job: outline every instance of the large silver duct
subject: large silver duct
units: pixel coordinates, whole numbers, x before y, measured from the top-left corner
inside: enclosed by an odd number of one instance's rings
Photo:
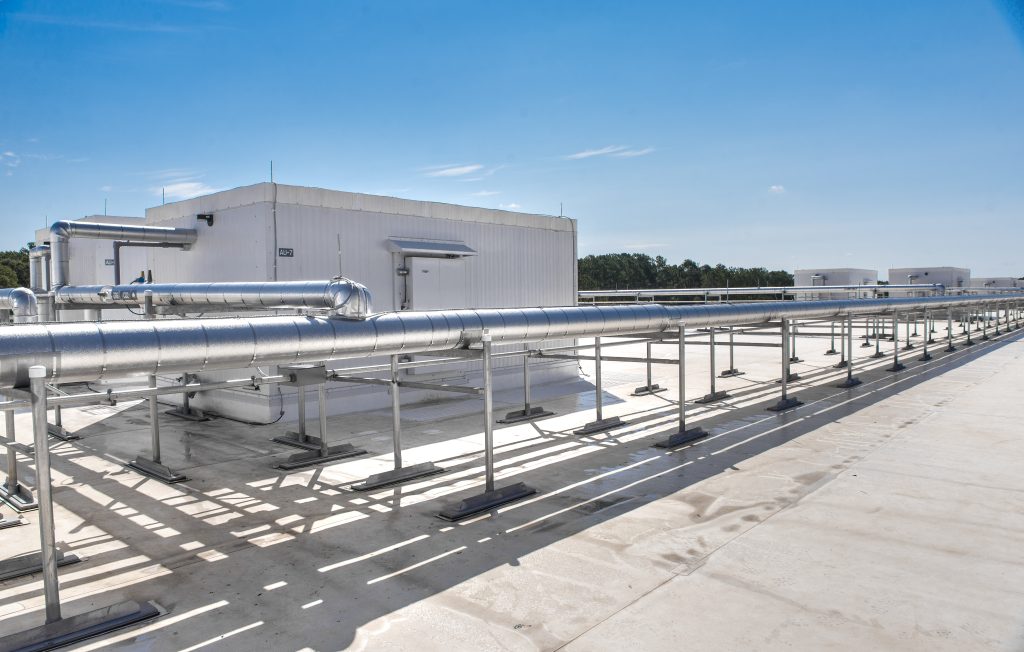
[[[145,292],[151,292],[153,306],[185,307],[196,313],[206,309],[274,309],[290,307],[299,308],[326,309],[346,319],[364,319],[372,313],[371,294],[365,286],[343,277],[323,281],[279,282],[231,282],[75,286],[60,287],[55,291],[56,303],[63,304],[89,306],[137,306],[143,304]]]
[[[67,284],[69,273],[69,239],[73,237],[141,242],[164,243],[192,245],[197,240],[197,231],[193,229],[149,226],[63,221],[57,221],[50,228],[51,264],[51,285],[54,290]]]
[[[25,323],[33,323],[38,321],[38,304],[36,296],[30,289],[20,287],[16,288],[0,289],[0,309],[12,311],[13,321],[20,324]],[[5,349],[0,344],[0,353]]]
[[[67,382],[163,373],[196,372],[408,353],[431,353],[460,348],[478,340],[486,328],[495,343],[521,343],[573,337],[612,336],[673,330],[681,319],[691,328],[758,323],[784,318],[805,319],[1008,304],[1008,296],[979,296],[876,299],[669,306],[656,304],[597,307],[570,307],[382,313],[361,321],[299,316],[29,325],[0,330],[0,388],[24,386],[28,381],[28,367],[43,364],[54,381]]]
[[[801,286],[769,286],[718,288],[635,289],[607,290],[586,290],[577,292],[580,298],[613,298],[617,297],[646,298],[674,296],[698,296],[711,295],[716,296],[739,295],[819,294],[837,291],[850,291],[878,293],[898,290],[930,291],[935,294],[943,294],[946,289],[943,284],[903,284],[881,285],[854,285]]]
[[[47,245],[38,245],[31,248],[29,252],[30,288],[37,293],[44,293],[48,291],[50,286],[49,280],[50,274],[50,247]]]

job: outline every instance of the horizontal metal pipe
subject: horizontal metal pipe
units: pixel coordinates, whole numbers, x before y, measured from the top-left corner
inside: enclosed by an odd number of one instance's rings
[[[287,282],[237,282],[67,286],[58,288],[55,293],[57,303],[66,305],[101,306],[138,306],[144,301],[143,292],[152,292],[153,306],[179,306],[193,308],[198,312],[205,308],[269,309],[289,307],[327,309],[345,318],[364,319],[372,313],[372,296],[365,286],[345,278],[338,277],[331,280]]]
[[[25,287],[0,289],[0,309],[11,310],[14,323],[32,323],[38,321],[38,303],[36,295],[30,290]]]
[[[781,319],[829,318],[844,315],[885,314],[901,311],[1006,304],[1007,295],[974,296],[767,302],[756,304],[722,304],[679,306],[647,305],[530,308],[380,313],[362,321],[302,316],[23,325],[0,330],[0,388],[26,386],[30,365],[45,365],[54,381],[67,382],[175,372],[196,372],[401,354],[428,353],[464,348],[480,341],[485,328],[495,343],[522,343],[576,337],[603,337],[672,330],[681,319],[691,328],[760,323]]]
[[[931,291],[940,295],[946,288],[941,284],[893,284],[891,285],[841,285],[819,286],[768,286],[721,288],[638,289],[578,291],[579,298],[621,297],[643,297],[648,298],[670,296],[716,296],[771,294],[797,294],[820,293],[835,291],[869,291],[876,294],[880,291],[911,289],[921,291]]]
[[[117,240],[139,242],[158,242],[191,245],[197,240],[197,231],[193,229],[180,228],[67,221],[57,221],[50,228],[51,266],[51,286],[55,289],[68,284],[69,271],[69,239],[75,237],[83,238]]]

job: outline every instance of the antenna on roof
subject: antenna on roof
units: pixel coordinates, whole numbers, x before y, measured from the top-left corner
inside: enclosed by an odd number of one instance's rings
[[[273,162],[274,161],[270,160],[270,181],[272,184],[274,180],[273,171]]]
[[[104,201],[104,216],[108,215],[107,214],[107,198],[105,198]]]
[[[166,203],[165,194],[165,188],[162,188],[162,204],[164,204]]]
[[[563,217],[563,204],[564,203],[560,202],[560,210],[559,217]]]

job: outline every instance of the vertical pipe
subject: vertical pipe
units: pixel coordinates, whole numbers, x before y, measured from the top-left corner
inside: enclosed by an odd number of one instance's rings
[[[595,405],[596,409],[596,421],[603,421],[603,394],[601,368],[601,337],[595,337],[595,375],[596,401]]]
[[[678,395],[678,411],[679,431],[680,435],[686,432],[685,417],[685,381],[686,377],[685,370],[685,324],[681,319],[678,323],[678,332],[679,336],[678,341],[678,382],[679,386]]]
[[[730,373],[735,374],[736,370],[734,362],[734,327],[730,325],[729,330],[729,367]]]
[[[847,382],[852,385],[853,379],[853,357],[852,353],[853,343],[853,316],[848,314],[846,324],[846,345],[848,358],[847,363]]]
[[[320,449],[321,455],[325,457],[329,455],[329,450],[327,438],[327,417],[326,394],[326,383],[320,383],[318,386],[318,401],[320,445]]]
[[[300,384],[297,388],[297,396],[298,426],[297,440],[300,442],[308,442],[306,431],[306,387]]]
[[[834,320],[830,320],[830,349],[827,353],[835,353],[835,324]]]
[[[946,352],[950,352],[955,351],[955,347],[953,344],[953,335],[952,326],[953,316],[953,312],[952,308],[947,308],[947,340],[948,344],[945,350]]]
[[[716,393],[715,354],[715,328],[713,325],[709,330],[710,335],[709,344],[710,386],[710,394],[712,399]]]
[[[482,338],[483,357],[484,403],[485,466],[485,492],[494,491],[494,456],[492,376],[492,344],[490,334],[485,331]],[[600,383],[598,379],[598,396],[600,397]],[[601,419],[599,410],[597,419]]]
[[[524,415],[529,417],[531,409],[531,397],[530,376],[529,363],[530,359],[529,350],[529,345],[526,345],[526,354],[523,358],[523,374],[524,396]],[[648,344],[648,371],[650,367],[649,357],[650,349]]]
[[[14,448],[16,442],[15,425],[15,414],[13,410],[5,411],[5,433],[7,440],[7,473],[6,486],[8,491],[13,495],[17,493],[19,489],[19,483],[16,454]]]
[[[401,426],[400,411],[400,398],[398,356],[392,354],[390,362],[391,369],[392,411],[393,440],[394,454],[394,468],[398,469],[402,468]]]
[[[789,319],[783,318],[781,322],[782,360],[781,401],[787,400],[788,383],[790,372],[790,346]]]
[[[652,365],[651,361],[652,355],[652,342],[647,340],[646,345],[646,387],[649,392],[653,390],[652,381]]]
[[[930,325],[929,320],[929,314],[927,310],[923,314],[923,324],[925,333],[923,347],[923,354],[919,361],[927,361],[931,359],[931,357],[928,351],[928,344],[931,338],[930,335],[930,329],[933,324]]]
[[[35,451],[40,533],[46,618],[47,624],[61,620],[54,519],[47,428],[47,402],[45,380],[47,372],[45,366],[37,365],[29,368]]]
[[[155,393],[148,398],[149,409],[151,424],[151,446],[152,450],[151,455],[153,463],[161,464],[161,452],[157,397]],[[157,380],[155,375],[150,375],[148,384],[150,388],[157,388]]]

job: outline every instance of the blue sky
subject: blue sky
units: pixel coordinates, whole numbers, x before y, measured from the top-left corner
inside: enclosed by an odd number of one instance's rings
[[[870,267],[945,265],[970,266],[975,275],[1024,275],[1019,245],[1024,231],[1024,36],[1020,0],[907,1],[537,2],[243,2],[238,0],[0,1],[0,249],[19,246],[48,221],[97,213],[140,215],[166,191],[169,200],[267,180],[271,158],[279,182],[456,203],[567,215],[578,218],[580,254],[630,251],[736,265]]]

